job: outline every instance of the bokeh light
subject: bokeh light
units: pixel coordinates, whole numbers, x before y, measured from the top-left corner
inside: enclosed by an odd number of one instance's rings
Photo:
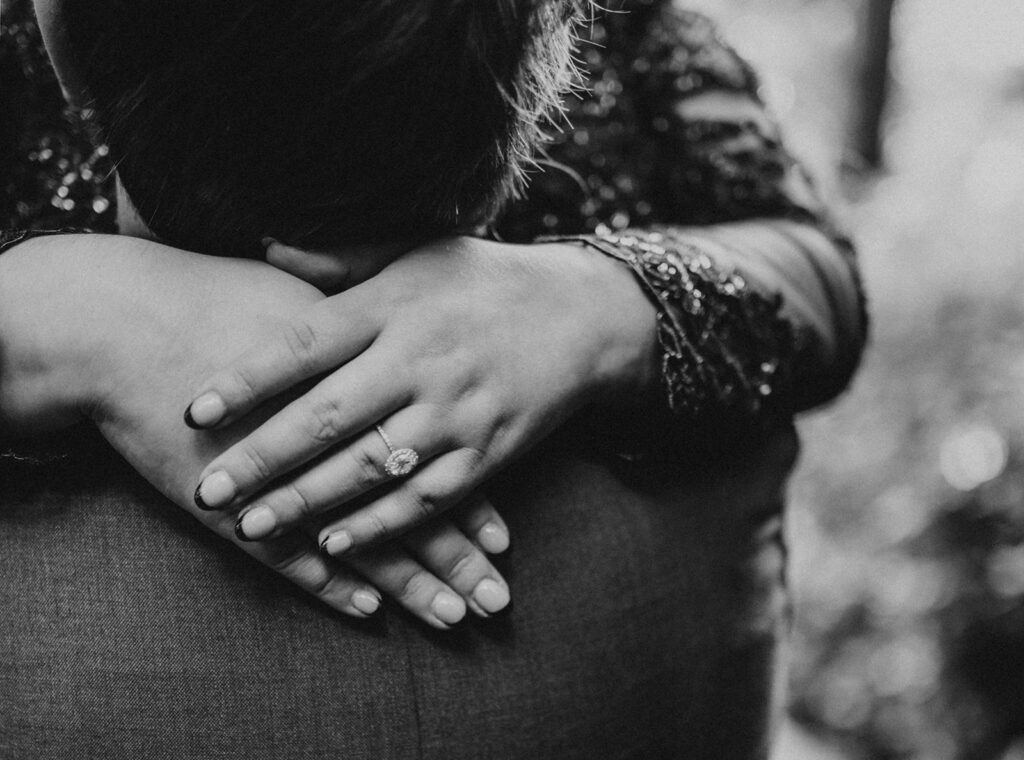
[[[979,425],[951,431],[942,443],[940,454],[940,468],[943,476],[950,485],[962,491],[972,490],[1000,475],[1007,464],[1008,456],[1008,448],[1006,442],[1000,433],[991,426]]]
[[[1024,760],[1024,459],[1024,69],[1024,1],[895,0],[890,71],[892,84],[882,129],[885,167],[875,174],[839,174],[841,164],[861,166],[849,152],[859,101],[865,0],[701,0],[695,4],[721,21],[725,32],[764,76],[763,93],[783,120],[786,138],[832,190],[848,199],[845,217],[857,240],[873,318],[873,341],[853,390],[830,410],[803,419],[804,458],[793,485],[788,528],[796,619],[792,645],[791,714],[775,756],[780,760]]]

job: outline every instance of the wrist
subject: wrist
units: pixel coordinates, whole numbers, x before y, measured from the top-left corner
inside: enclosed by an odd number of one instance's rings
[[[0,415],[17,432],[34,433],[73,424],[80,418],[80,409],[88,406],[90,397],[88,335],[82,328],[82,317],[73,307],[75,288],[65,288],[59,283],[70,275],[68,253],[84,236],[62,235],[36,238],[20,243],[0,256]]]
[[[659,346],[657,338],[657,310],[647,297],[628,266],[581,244],[572,242],[542,243],[552,249],[546,254],[573,263],[573,280],[567,290],[574,294],[582,317],[579,322],[580,327],[589,333],[587,342],[594,350],[591,397],[599,403],[621,405],[628,405],[648,396],[659,384]]]

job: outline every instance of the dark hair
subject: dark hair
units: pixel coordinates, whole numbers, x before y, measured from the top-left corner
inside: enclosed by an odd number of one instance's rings
[[[559,102],[569,75],[575,0],[107,0],[67,0],[66,17],[72,50],[81,63],[89,97],[127,193],[152,232],[169,242],[195,250],[230,253],[251,252],[264,235],[306,247],[427,237],[487,222],[520,186],[545,114]]]

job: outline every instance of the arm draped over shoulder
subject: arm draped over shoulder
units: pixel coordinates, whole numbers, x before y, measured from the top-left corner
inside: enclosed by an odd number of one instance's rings
[[[518,200],[494,226],[499,237],[523,241],[540,235],[617,234],[643,235],[651,231],[698,246],[722,269],[739,272],[762,296],[779,301],[779,315],[791,325],[794,344],[789,356],[792,405],[798,412],[832,399],[846,387],[859,361],[867,331],[866,309],[852,243],[841,233],[804,168],[789,154],[759,93],[759,81],[750,66],[720,38],[712,22],[702,15],[677,9],[671,2],[627,2],[596,17],[583,27],[579,54],[584,71],[584,90],[566,98],[567,127],[556,132],[538,160],[538,168],[526,196]]]
[[[525,242],[541,236],[628,232],[639,237],[655,232],[700,248],[723,270],[741,272],[745,281],[770,301],[779,300],[779,313],[793,330],[789,372],[793,409],[806,409],[829,400],[845,388],[858,364],[867,331],[866,311],[853,246],[837,227],[803,168],[786,150],[758,92],[758,79],[748,64],[721,40],[710,20],[663,0],[624,0],[621,6],[601,12],[582,27],[579,54],[585,86],[565,100],[567,123],[543,149],[526,195],[511,205],[493,227],[503,239]],[[113,168],[104,146],[91,143],[89,125],[78,110],[64,104],[26,1],[15,0],[0,35],[0,63],[22,108],[5,115],[1,137],[10,178],[1,197],[4,226],[11,229],[85,228],[113,232]]]

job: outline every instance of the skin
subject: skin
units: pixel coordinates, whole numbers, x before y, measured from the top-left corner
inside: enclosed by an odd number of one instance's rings
[[[266,264],[187,253],[137,238],[90,235],[34,239],[0,257],[0,417],[12,429],[35,432],[67,426],[86,416],[145,478],[208,527],[338,610],[357,616],[372,614],[383,591],[430,625],[445,629],[471,611],[485,616],[509,604],[509,587],[484,554],[508,547],[507,529],[497,512],[474,491],[492,474],[546,435],[573,411],[589,401],[617,398],[653,372],[635,335],[600,329],[602,313],[630,307],[615,295],[633,292],[617,283],[618,265],[577,248],[558,251],[457,239],[409,253],[357,287],[327,300],[319,290]],[[391,540],[369,536],[374,548],[344,553],[328,541],[329,553],[346,554],[344,568],[317,550],[337,519],[338,488],[351,495],[381,481],[382,441],[376,433],[361,435],[260,497],[286,515],[258,543],[239,539],[234,509],[202,510],[194,502],[194,489],[211,459],[236,456],[256,466],[243,438],[285,403],[279,398],[234,423],[224,421],[216,431],[199,433],[184,426],[180,412],[227,355],[264,356],[274,365],[282,357],[245,346],[300,346],[295,329],[320,310],[338,345],[375,345],[379,353],[363,356],[370,376],[351,385],[362,393],[384,388],[383,404],[397,391],[411,402],[403,416],[448,449],[377,500],[401,499],[412,489],[439,482],[451,490],[438,510],[459,506],[452,519],[434,516],[419,529],[396,528]],[[283,406],[301,417],[319,398],[315,392]],[[334,436],[350,437],[340,422],[316,440],[324,451]],[[289,452],[272,427],[262,432],[272,450]],[[430,462],[466,466],[447,481]],[[396,441],[415,440],[400,427],[387,422]],[[566,292],[604,294],[608,297],[566,299]],[[287,437],[294,428],[287,414],[280,429]],[[297,499],[313,508],[286,512]],[[273,469],[253,469],[255,479],[266,477]],[[304,452],[310,439],[295,437],[295,444]],[[315,501],[310,488],[320,488],[324,501]],[[346,481],[355,472],[356,490]]]
[[[174,490],[195,495],[210,519],[230,520],[243,537],[273,543],[296,529],[314,533],[324,552],[358,565],[367,549],[402,536],[464,501],[491,477],[589,402],[631,402],[657,387],[656,312],[623,266],[574,245],[513,246],[455,237],[408,251],[398,242],[384,250],[302,252],[268,241],[267,261],[338,294],[294,310],[261,337],[240,332],[223,347],[215,363],[183,385],[166,389],[169,396],[191,391],[178,410],[210,437],[197,436],[211,454],[192,480]],[[822,352],[833,353],[832,301],[800,247],[752,222],[696,230],[720,264],[740,266],[746,278],[768,294],[783,293],[786,314],[820,334]],[[37,3],[43,31],[65,90],[76,99],[75,62],[64,53],[58,1]],[[373,428],[380,423],[397,446],[416,448],[422,459],[417,469],[405,479],[388,480],[381,467],[391,451]],[[831,243],[811,227],[790,223],[789,236],[808,238],[809,249],[836,253]],[[479,544],[500,519],[485,505],[474,534]],[[121,217],[121,231],[146,236],[145,224],[128,214]],[[147,451],[148,441],[121,442],[124,452]],[[855,288],[849,287],[845,311],[856,314]],[[140,372],[136,357],[124,358],[128,372]],[[113,394],[106,399],[116,409],[128,402]],[[297,396],[296,386],[317,380],[311,389]],[[232,442],[220,436],[230,430],[241,431]],[[432,556],[425,546],[417,544],[420,558]],[[194,333],[182,342],[209,339]],[[372,490],[370,501],[354,502]],[[217,291],[233,287],[224,279]],[[144,474],[149,462],[135,464]]]
[[[480,548],[503,549],[508,537],[499,515],[483,501],[473,502],[451,522],[443,521],[340,565],[319,553],[315,541],[302,530],[266,543],[243,542],[234,533],[234,516],[221,512],[203,512],[194,505],[192,489],[204,463],[248,432],[261,416],[213,434],[198,434],[181,423],[181,409],[202,375],[209,372],[237,345],[273,336],[297,309],[323,300],[320,291],[265,264],[188,254],[151,242],[131,238],[93,235],[44,238],[23,243],[0,258],[0,416],[6,429],[29,432],[58,429],[86,417],[94,421],[113,446],[156,487],[207,526],[334,608],[359,617],[373,612],[383,591],[432,626],[445,629],[465,615],[466,607],[485,615],[507,605],[508,587]],[[474,544],[465,535],[480,536],[484,525],[492,525],[491,534]]]
[[[570,246],[518,247],[461,239],[427,246],[395,261],[409,247],[399,241],[390,246],[315,253],[270,244],[268,261],[331,292],[352,287],[323,307],[285,321],[261,341],[274,350],[243,352],[232,370],[203,383],[168,384],[174,373],[165,371],[159,384],[136,382],[160,362],[157,356],[145,365],[136,351],[114,351],[127,380],[114,384],[110,372],[103,400],[76,398],[71,409],[89,408],[106,436],[143,475],[219,533],[273,545],[285,540],[288,529],[317,530],[320,547],[330,554],[342,554],[345,535],[353,534],[352,548],[401,536],[404,547],[457,590],[478,615],[498,610],[508,602],[507,586],[477,547],[499,552],[509,544],[502,518],[475,492],[488,476],[525,451],[586,402],[609,397],[626,388],[651,385],[654,374],[654,311],[624,269]],[[391,438],[415,446],[425,458],[415,475],[384,494],[385,502],[417,511],[416,523],[459,504],[465,505],[463,523],[477,546],[439,519],[415,532],[404,514],[382,521],[363,509],[337,527],[338,507],[380,482],[381,462],[389,453],[378,434],[365,434],[328,455],[327,449],[378,421],[369,412],[399,408],[411,402],[389,426]],[[273,426],[256,430],[259,439],[229,446],[282,405],[281,399],[253,414],[253,408],[314,373],[342,365],[349,371],[365,366],[367,380],[392,379],[390,397],[367,398],[359,416],[328,415],[342,408],[321,392],[295,401],[275,423],[292,442],[276,448]],[[398,561],[393,549],[381,547],[381,566],[366,567],[370,552],[357,552],[348,562],[427,621],[441,627],[463,614],[442,582],[422,569]],[[190,387],[219,394],[225,409],[215,436],[168,429],[171,419],[141,414]],[[35,5],[41,29],[66,97],[75,104],[86,99],[61,23],[61,0],[43,0]],[[184,435],[209,459],[224,452],[196,478],[189,474],[192,461],[172,468],[164,443]],[[123,235],[152,237],[121,191],[118,222]],[[121,349],[133,344],[122,323],[112,319],[79,340],[102,334]],[[288,351],[288,375],[244,375],[282,357]],[[331,353],[307,363],[297,354],[324,335]],[[164,318],[173,305],[161,290],[146,303]],[[306,553],[289,565],[315,568],[322,587],[326,568]],[[260,337],[256,331],[238,332],[231,344],[239,352]],[[192,420],[203,424],[211,405],[189,404]],[[177,369],[187,364],[181,349],[188,333],[181,330],[178,351],[162,350],[161,356],[178,355]],[[212,334],[188,338],[188,351],[197,353]],[[265,499],[234,517],[244,496]],[[347,582],[344,610],[353,614],[353,583]],[[237,287],[218,272],[220,295]],[[320,431],[312,430],[303,412],[316,413]],[[533,324],[522,330],[515,315],[529,315]],[[53,395],[52,407],[67,407],[70,400]],[[221,472],[220,494],[207,476]],[[161,386],[167,392],[160,400],[145,397]],[[287,474],[274,488],[265,488],[276,473]],[[246,540],[246,550],[255,556],[264,550]],[[444,596],[446,615],[437,615],[438,599]],[[225,340],[218,356],[233,355]],[[247,395],[245,381],[252,378],[255,392]],[[161,345],[151,334],[140,344]],[[352,386],[343,378],[334,378],[335,386]],[[266,448],[278,453],[260,462]],[[370,345],[385,349],[364,356]],[[309,590],[308,576],[297,581]]]
[[[281,393],[316,377],[322,380],[204,468],[197,490],[205,507],[241,511],[241,529],[253,539],[276,537],[310,520],[320,519],[318,541],[331,556],[347,556],[403,533],[450,508],[588,403],[634,403],[658,387],[655,311],[623,265],[572,244],[514,246],[460,237],[403,254],[369,279],[296,315],[276,338],[243,353],[205,381],[188,411],[196,427],[213,429],[246,416]],[[746,222],[696,230],[722,265],[741,268],[745,277],[765,292],[782,289],[790,318],[816,332],[823,367],[835,361],[837,325],[825,291],[804,286],[818,281],[804,251],[795,246],[773,247],[760,222]],[[272,243],[267,258],[325,282],[352,281],[353,262],[365,267],[351,251],[309,254]],[[380,468],[390,451],[373,426],[380,423],[397,446],[415,447],[422,461],[411,475],[396,484]],[[809,249],[833,250],[821,232],[795,223],[777,222],[773,230],[804,241]],[[856,323],[855,288],[836,298],[849,323]],[[370,490],[380,495],[352,511],[350,503]]]
[[[425,246],[397,259],[372,278],[295,316],[280,336],[245,353],[205,383],[189,414],[198,426],[218,426],[242,417],[293,385],[330,371],[327,377],[205,468],[198,493],[207,508],[242,509],[241,528],[252,538],[276,537],[311,519],[321,519],[370,490],[392,486],[361,509],[327,519],[317,536],[331,556],[349,555],[398,535],[455,505],[588,403],[624,401],[656,382],[654,312],[623,266],[576,246],[513,246],[460,237]],[[380,466],[390,452],[373,425],[380,423],[397,446],[414,446],[422,461],[411,475],[395,484]],[[279,487],[265,487],[285,475]]]

